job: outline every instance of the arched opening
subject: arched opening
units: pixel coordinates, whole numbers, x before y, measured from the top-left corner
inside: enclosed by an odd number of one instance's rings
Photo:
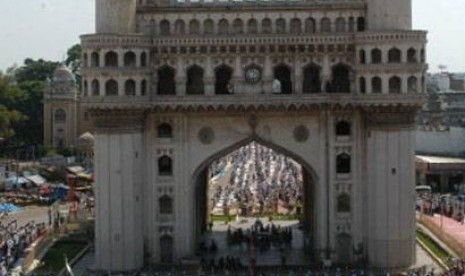
[[[186,94],[189,95],[200,95],[204,94],[204,80],[203,82],[204,71],[201,67],[197,65],[193,65],[187,69],[187,75]]]
[[[172,138],[173,136],[172,126],[170,124],[166,123],[161,123],[163,124],[158,125],[157,130],[157,137],[160,138]]]
[[[351,91],[350,75],[350,71],[348,66],[343,64],[337,64],[339,65],[335,65],[332,69],[332,80],[330,84],[329,89],[327,92],[334,93],[350,93]]]
[[[207,34],[214,34],[214,23],[212,19],[207,19],[205,20],[204,21],[204,33]]]
[[[56,109],[54,113],[54,123],[66,123],[66,121],[67,115],[65,110],[63,109]]]
[[[337,208],[336,208],[338,213],[350,213],[351,211],[351,204],[350,195],[346,193],[341,193],[337,198]]]
[[[351,173],[351,156],[345,153],[341,153],[343,154],[339,154],[336,159],[336,173],[339,174],[347,174]]]
[[[340,17],[336,19],[336,32],[346,32],[346,20],[342,17]]]
[[[290,32],[293,34],[300,34],[302,31],[302,25],[301,20],[297,18],[293,18],[290,23]]]
[[[360,93],[365,94],[366,92],[366,81],[364,77],[360,77],[359,80],[359,85]]]
[[[164,195],[159,198],[159,213],[162,215],[171,215],[173,212],[173,206],[172,199],[171,197],[167,195]]]
[[[339,121],[336,125],[336,130],[335,128],[336,136],[350,136],[351,134],[351,126],[349,122],[345,121]]]
[[[84,80],[83,83],[83,90],[84,96],[87,96],[88,94],[88,84],[87,80]]]
[[[272,23],[270,19],[268,18],[266,18],[262,20],[262,33],[265,34],[270,34],[272,31]]]
[[[158,159],[158,174],[161,176],[172,176],[173,174],[173,168],[172,159],[168,156],[164,155]]]
[[[126,52],[124,56],[124,66],[127,67],[135,67],[136,65],[136,56],[134,52],[130,51],[128,52]]]
[[[281,64],[275,67],[274,68],[274,79],[279,81],[281,89],[281,94],[292,94],[293,89],[292,84],[291,76],[291,72],[290,68],[286,65],[285,64]]]
[[[198,20],[194,19],[192,19],[189,24],[189,34],[193,35],[197,35],[200,34],[200,22]]]
[[[229,66],[225,65],[221,65],[215,69],[215,94],[219,95],[232,94],[233,92],[233,88],[231,82],[232,75],[233,71]]]
[[[257,20],[252,18],[253,19],[249,19],[247,23],[247,32],[250,34],[257,34],[258,32],[258,25]]]
[[[141,81],[141,96],[145,96],[147,93],[147,82],[145,79]]]
[[[159,26],[160,28],[160,35],[164,35],[165,36],[170,35],[170,22],[167,20],[165,19],[161,21]]]
[[[400,94],[402,89],[401,86],[402,86],[402,82],[400,78],[396,76],[395,77],[391,77],[389,80],[389,93],[392,94]]]
[[[136,82],[134,80],[130,79],[125,82],[125,95],[128,96],[135,96],[136,94]]]
[[[196,213],[193,217],[197,255],[204,256],[211,252],[211,244],[215,244],[215,254],[221,256],[233,251],[244,265],[248,262],[248,245],[251,239],[245,233],[254,231],[252,237],[256,250],[254,255],[258,264],[266,258],[269,265],[278,265],[282,262],[279,257],[275,260],[270,260],[268,256],[272,255],[281,256],[283,251],[277,246],[271,246],[279,241],[285,248],[286,254],[302,254],[302,262],[306,263],[314,258],[316,248],[314,235],[315,225],[314,206],[316,206],[314,192],[315,175],[312,169],[299,157],[278,146],[254,137],[235,144],[210,157],[198,167],[193,176],[195,185],[193,209]],[[226,221],[228,226],[223,226]]]
[[[143,53],[141,53],[140,59],[141,63],[141,67],[146,67],[147,65],[147,55],[144,51]]]
[[[162,66],[158,71],[158,82],[157,87],[158,95],[174,95],[176,94],[175,77],[175,70],[172,68],[168,66]]]
[[[372,89],[372,93],[377,94],[381,94],[382,92],[382,79],[379,77],[373,77],[371,81]]]
[[[391,63],[400,63],[401,61],[402,54],[400,50],[396,48],[393,48],[388,51],[388,62]]]
[[[118,96],[118,92],[119,88],[118,86],[118,82],[112,79],[113,80],[108,80],[105,85],[105,95],[108,96]]]
[[[321,91],[321,82],[320,77],[321,67],[315,64],[310,64],[304,68],[303,94],[304,93],[320,93]]]
[[[118,56],[116,52],[111,51],[107,53],[106,52],[105,59],[105,66],[108,67],[118,67]]]
[[[177,21],[176,19],[175,26],[175,34],[180,35],[184,35],[185,33],[185,24],[183,20],[179,19]]]
[[[325,17],[321,19],[320,24],[321,32],[323,32],[327,33],[331,32],[331,20],[329,18]]]
[[[162,235],[160,238],[160,262],[163,264],[169,264],[173,262],[173,257],[174,243],[173,239],[174,238],[169,235]]]
[[[91,84],[91,95],[94,96],[99,96],[100,94],[100,85],[98,80],[94,79]]]
[[[100,57],[99,53],[95,52],[94,51],[91,55],[91,67],[99,67],[100,65]]]
[[[410,48],[409,50],[408,48],[407,55],[407,62],[410,63],[416,63],[418,62],[416,54],[416,50],[414,48]]]
[[[311,34],[316,32],[316,22],[314,18],[307,18],[305,21],[305,33],[309,33]]]
[[[285,33],[286,31],[286,22],[284,18],[280,18],[276,20],[276,33],[281,34]]]
[[[365,18],[361,17],[358,17],[357,20],[357,30],[358,32],[362,32],[366,30],[366,27]]]
[[[244,29],[243,22],[240,18],[236,18],[233,22],[233,30],[235,34],[243,34],[244,30],[242,29]]]
[[[373,64],[378,64],[382,63],[382,51],[380,49],[376,48],[371,51],[371,60]]]
[[[418,93],[418,81],[417,77],[413,76],[410,76],[408,79],[408,93]]]
[[[366,64],[366,54],[365,49],[364,51],[363,49],[359,51],[359,56],[360,64]]]
[[[226,19],[222,19],[219,21],[218,28],[218,33],[221,35],[227,35],[229,32],[229,23]]]

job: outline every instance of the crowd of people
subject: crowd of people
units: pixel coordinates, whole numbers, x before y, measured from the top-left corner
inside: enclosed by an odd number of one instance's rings
[[[456,196],[427,193],[420,193],[417,198],[416,209],[424,214],[431,215],[438,214],[452,218],[463,224],[465,221],[465,217],[464,213],[465,209],[465,200]]]
[[[46,232],[46,226],[44,222],[39,224],[32,221],[19,228],[16,221],[13,221],[5,225],[0,224],[0,276],[4,276],[9,275],[10,271],[22,264],[21,261],[24,257],[26,249],[38,238]]]
[[[218,160],[211,165],[211,177],[209,195],[211,210],[213,214],[237,214],[246,216],[269,213],[281,213],[288,214],[295,211],[298,206],[302,204],[303,200],[302,169],[300,165],[291,159],[257,143],[253,142]]]

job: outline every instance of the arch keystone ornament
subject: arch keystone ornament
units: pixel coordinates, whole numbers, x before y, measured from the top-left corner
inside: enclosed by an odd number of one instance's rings
[[[425,57],[426,32],[411,30],[411,0],[388,0],[342,1],[296,1],[291,5],[282,1],[263,1],[259,6],[235,0],[233,12],[225,12],[230,2],[213,1],[207,10],[194,1],[175,2],[162,0],[96,0],[96,33],[81,36],[84,65],[81,71],[85,93],[79,99],[83,108],[89,111],[94,125],[96,196],[95,269],[104,273],[136,271],[152,265],[178,263],[195,254],[207,224],[207,184],[211,175],[207,170],[213,161],[251,143],[257,143],[292,159],[301,166],[304,186],[303,211],[300,218],[306,230],[304,238],[308,255],[304,265],[314,265],[321,262],[355,264],[362,261],[371,267],[387,269],[409,267],[415,261],[415,224],[414,203],[411,199],[414,183],[415,115],[424,103]],[[76,98],[72,93],[46,94],[44,100],[44,121],[53,120],[53,109],[64,108],[67,122],[75,121],[75,110],[57,104]],[[50,90],[64,91],[67,80],[51,85]],[[349,116],[348,124],[336,125],[344,114]],[[166,194],[171,198],[170,204],[158,201]],[[342,192],[349,196],[340,198],[339,207],[337,199]],[[159,128],[162,121],[172,126]]]

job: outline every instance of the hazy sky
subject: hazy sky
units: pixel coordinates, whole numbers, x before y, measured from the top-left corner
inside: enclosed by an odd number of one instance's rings
[[[0,0],[0,70],[4,70],[14,64],[21,65],[24,59],[28,57],[55,60],[63,60],[67,49],[72,45],[79,42],[79,35],[94,32],[94,0]],[[465,0],[413,0],[414,28],[430,31],[428,37],[429,41],[427,50],[430,67],[430,71],[437,71],[439,64],[447,65],[449,71],[465,71],[465,19],[464,15],[465,7]]]

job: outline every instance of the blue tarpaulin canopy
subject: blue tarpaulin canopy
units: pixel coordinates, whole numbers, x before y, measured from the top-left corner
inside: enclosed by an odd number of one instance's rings
[[[4,204],[0,204],[0,212],[16,212],[21,210],[22,209],[17,206],[13,204],[8,203]]]

